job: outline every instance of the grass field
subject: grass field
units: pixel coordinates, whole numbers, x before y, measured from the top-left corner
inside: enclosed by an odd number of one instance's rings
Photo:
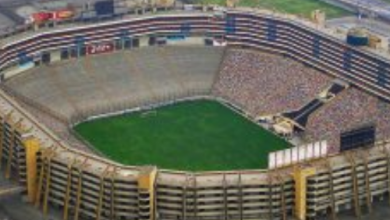
[[[83,137],[93,145],[96,149],[110,158],[121,163],[131,165],[156,165],[161,168],[194,171],[252,169],[267,168],[267,152],[288,148],[290,144],[219,103],[211,101],[194,101],[181,103],[156,109],[154,113],[146,114],[142,112],[109,118],[100,119],[78,125],[74,129]]]
[[[326,12],[328,18],[334,18],[352,15],[352,13],[340,8],[331,5],[323,2],[319,0],[241,0],[238,6],[257,7],[265,8],[269,9],[287,13],[300,15],[306,17],[310,17],[310,15],[313,10],[320,9]],[[225,5],[226,0],[201,0],[203,3]]]

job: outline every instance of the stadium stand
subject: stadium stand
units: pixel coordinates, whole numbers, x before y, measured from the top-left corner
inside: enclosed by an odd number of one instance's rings
[[[89,153],[98,154],[90,144],[84,141],[76,136],[77,134],[71,129],[69,127],[70,122],[65,118],[61,115],[60,117],[56,117],[57,114],[54,112],[46,109],[45,106],[39,105],[32,105],[31,103],[24,101],[19,96],[18,101],[21,106],[33,115],[38,121],[46,126],[57,135],[61,140],[65,141],[71,145],[75,149],[85,152]],[[12,95],[12,90],[7,93]]]
[[[95,115],[139,106],[148,102],[155,103],[164,100],[188,97],[186,96],[204,95],[209,93],[223,53],[224,48],[190,47],[167,47],[163,48],[147,48],[121,53],[116,53],[109,56],[98,56],[91,58],[86,58],[48,67],[42,67],[7,81],[6,86],[19,94],[35,101],[68,118],[89,112],[94,111]]]
[[[321,100],[317,99],[314,99],[298,110],[297,111],[289,112],[282,115],[298,123],[303,127],[305,126],[307,122],[308,116],[323,106],[324,104]]]
[[[378,123],[378,135],[385,138],[389,133],[388,118],[385,112],[389,107],[387,103],[354,88],[346,92],[336,83],[332,83],[332,78],[313,69],[282,56],[244,49],[228,49],[225,53],[222,65],[218,66],[223,55],[224,49],[201,47],[158,47],[156,48],[145,48],[134,51],[91,57],[58,64],[48,67],[40,67],[7,81],[5,85],[11,91],[37,103],[70,120],[77,116],[81,117],[106,113],[110,111],[117,111],[158,102],[197,95],[213,95],[224,99],[246,111],[254,118],[260,115],[274,115],[282,112],[286,117],[294,119],[294,114],[305,110],[296,121],[306,128],[305,139],[309,141],[324,139],[329,140],[333,153],[339,150],[339,137],[342,132],[357,126],[371,122]],[[61,122],[38,112],[31,110],[61,137],[81,149],[88,151],[84,144],[79,142]],[[334,101],[323,103],[314,98],[328,86],[330,93],[338,94]],[[367,110],[356,106],[369,106]],[[220,74],[216,74],[220,67]],[[304,109],[310,108],[309,112]]]
[[[155,167],[143,166],[124,166],[97,156],[80,151],[59,138],[9,96],[0,90],[0,127],[2,131],[0,152],[6,175],[14,178],[25,187],[29,200],[46,213],[52,207],[63,212],[63,219],[139,219],[143,220],[166,219],[210,220],[215,219],[291,219],[294,215],[300,219],[316,219],[320,216],[330,214],[334,216],[344,209],[353,209],[358,217],[366,207],[371,210],[373,201],[381,200],[389,194],[390,164],[390,144],[385,141],[378,142],[374,148],[335,155],[298,166],[281,168],[276,170],[263,170],[201,173],[163,170]],[[230,46],[242,46],[269,50],[280,53],[322,70],[370,93],[366,93],[354,88],[342,92],[333,100],[312,114],[308,123],[308,130],[312,130],[312,137],[320,137],[339,123],[346,129],[351,126],[370,121],[369,114],[377,120],[378,140],[385,140],[389,125],[389,104],[378,100],[373,94],[389,100],[390,89],[387,84],[389,73],[389,61],[372,53],[347,46],[336,38],[329,36],[310,26],[285,16],[260,12],[228,10],[226,14],[229,19],[214,19],[216,14],[202,12],[190,14],[182,13],[165,15],[161,14],[78,27],[37,33],[17,35],[4,39],[0,59],[0,68],[5,79],[10,78],[10,87],[25,84],[20,93],[25,96],[36,96],[39,103],[52,103],[64,115],[83,114],[91,108],[100,108],[96,100],[88,100],[84,106],[83,99],[111,99],[120,103],[124,100],[113,95],[116,88],[102,86],[111,81],[102,71],[109,66],[94,62],[94,58],[74,60],[67,64],[52,64],[48,67],[39,67],[13,79],[11,78],[25,69],[24,60],[35,60],[34,65],[39,65],[41,51],[49,51],[54,58],[63,48],[71,51],[81,33],[89,38],[86,43],[114,40],[126,28],[132,30],[131,36],[136,38],[144,36],[144,40],[154,33],[178,33],[183,22],[191,22],[191,35],[203,37],[212,42],[213,35],[224,35]],[[299,108],[311,100],[318,92],[318,88],[329,85],[330,77],[301,70],[302,64],[294,64],[287,59],[278,56],[237,50],[237,56],[226,55],[226,61],[234,61],[232,67],[225,62],[213,94],[230,94],[224,98],[235,101],[251,110],[251,114],[266,114]],[[167,63],[169,52],[147,48],[145,44],[143,49],[156,52],[157,57],[144,51],[136,55],[137,48],[125,56],[113,54],[113,63],[123,67],[117,69],[107,68],[113,76],[137,80],[133,82],[116,82],[121,92],[129,92],[125,100],[136,106],[158,101],[172,93],[183,94],[181,88],[189,84],[184,79],[195,80],[194,91],[208,92],[212,86],[198,87],[204,80],[211,84],[210,76],[196,78],[192,75],[185,78],[179,66],[186,66],[185,72],[192,68],[205,68],[210,50],[192,58],[200,60],[197,66],[190,66],[184,62],[157,73],[161,66],[138,63],[149,61]],[[257,92],[258,86],[265,86],[269,91],[280,90],[284,97],[273,105],[258,106],[260,102],[276,99],[272,94],[264,94],[254,102],[248,99],[253,98],[253,93],[236,92],[236,87]],[[281,67],[265,69],[280,72],[271,77],[257,61],[269,61],[272,65],[274,59],[282,63]],[[270,81],[269,85],[256,78],[257,73],[252,66],[259,68]],[[309,77],[311,86],[295,82],[295,78],[306,82]],[[93,89],[101,91],[78,95]],[[337,116],[327,120],[330,111]],[[162,76],[161,81],[148,79]],[[127,85],[131,85],[136,90],[127,90]],[[86,112],[93,114],[111,109],[100,109],[99,112]],[[245,76],[250,76],[257,80],[249,81]],[[249,82],[247,86],[241,86],[242,82]],[[282,82],[279,77],[290,79]],[[28,167],[38,168],[31,172]],[[244,71],[235,71],[236,66]],[[178,56],[177,60],[188,55]]]
[[[338,80],[335,80],[331,86],[329,87],[324,91],[319,94],[311,101],[307,103],[303,106],[300,109],[289,112],[283,113],[282,116],[288,118],[288,119],[293,121],[299,125],[299,129],[304,129],[307,123],[309,116],[327,103],[334,98],[340,93],[349,87],[345,83]]]
[[[316,70],[303,65],[285,57],[252,51],[231,49],[227,53],[221,68],[221,72],[213,90],[213,94],[222,97],[239,106],[249,112],[253,117],[265,115],[272,115],[297,109],[313,99],[317,94],[330,85],[331,78],[323,74],[321,74]]]
[[[315,70],[284,57],[257,51],[238,49],[192,48],[179,47],[175,48],[145,48],[131,52],[117,53],[81,59],[34,69],[30,72],[15,77],[6,82],[7,87],[14,88],[13,92],[19,93],[30,99],[37,100],[40,105],[49,106],[52,110],[69,117],[81,111],[87,112],[89,108],[99,108],[98,103],[113,103],[128,102],[135,106],[191,95],[212,93],[241,106],[245,109],[253,109],[250,113],[254,116],[260,112],[267,113],[276,113],[308,106],[315,97],[327,87],[331,93],[338,94],[334,99],[312,112],[307,123],[308,137],[314,140],[331,137],[332,152],[337,152],[337,134],[330,130],[340,125],[338,132],[362,124],[372,122],[371,118],[376,118],[380,137],[388,135],[390,118],[387,113],[390,109],[389,104],[355,88],[345,90],[334,84],[331,78]],[[253,194],[244,192],[262,193],[269,190],[275,192],[277,196],[272,203],[278,204],[278,208],[271,212],[257,208],[247,209],[236,208],[223,215],[235,216],[239,219],[243,216],[266,219],[270,212],[275,218],[291,214],[293,207],[292,190],[295,184],[291,179],[277,176],[272,180],[261,171],[248,172],[200,174],[194,177],[190,174],[170,171],[161,171],[158,177],[156,188],[157,203],[156,207],[160,216],[167,219],[175,219],[182,215],[182,209],[186,210],[186,215],[206,219],[212,216],[221,216],[220,207],[202,194],[215,193],[212,199],[239,206],[246,199],[250,199]],[[22,103],[25,108],[33,113],[37,118],[58,134],[59,138],[70,144],[73,149],[91,153],[91,149],[86,148],[68,129],[66,125],[29,105]],[[196,207],[189,204],[185,205],[175,203],[183,197],[196,198]],[[325,200],[324,196],[313,191],[308,193],[308,204],[314,199]],[[349,162],[339,158],[329,159],[332,166],[339,166]],[[232,189],[236,197],[235,201],[225,194],[225,190],[221,185]],[[51,203],[61,205],[65,195],[61,194],[58,199],[50,196]],[[116,184],[122,199],[126,197],[121,190],[120,177]],[[88,208],[83,208],[82,216],[94,216],[94,212],[88,212]],[[224,53],[225,57],[217,77],[218,65]],[[51,187],[56,189],[67,183],[53,183]],[[265,184],[269,181],[276,181],[272,188]],[[122,213],[118,208],[117,215],[132,216],[128,213]],[[317,216],[320,212],[310,212],[307,216]],[[186,50],[197,51],[198,55],[194,56]],[[55,160],[64,160],[65,155],[59,155]],[[266,94],[266,99],[259,98],[257,94]],[[62,169],[60,163],[55,162],[56,169]],[[276,87],[282,92],[273,95]],[[323,178],[322,174],[310,179],[318,179]],[[83,204],[91,198],[85,195]],[[349,114],[345,108],[358,113]],[[134,197],[131,201],[135,204],[138,198]],[[317,187],[312,180],[310,187]],[[63,100],[63,106],[59,106],[59,100]],[[368,106],[370,110],[366,110],[360,106]],[[265,193],[261,199],[269,199]],[[55,90],[48,94],[47,88]],[[348,199],[354,198],[350,191]],[[118,97],[115,94],[129,94]],[[261,207],[263,203],[253,202]],[[244,93],[245,89],[253,93]],[[341,172],[334,171],[334,176]],[[51,178],[58,178],[56,173]],[[351,189],[350,185],[346,184],[346,188]],[[135,209],[130,205],[125,208]],[[257,102],[249,102],[253,98]],[[258,182],[265,185],[257,186]],[[282,186],[284,191],[278,191]],[[131,186],[126,183],[123,187]],[[108,109],[99,109],[103,112]],[[328,114],[334,111],[339,113]],[[275,101],[280,104],[273,105]],[[327,172],[320,169],[319,172]],[[160,66],[166,64],[170,66]],[[93,100],[99,98],[103,100]],[[98,195],[98,191],[93,192]]]
[[[389,116],[385,112],[390,109],[390,104],[355,88],[349,88],[343,92],[310,116],[307,125],[306,134],[308,139],[311,140],[327,139],[333,152],[338,152],[340,138],[340,134],[353,128],[373,123],[377,125],[377,134],[379,139],[387,137],[390,135],[389,125]]]

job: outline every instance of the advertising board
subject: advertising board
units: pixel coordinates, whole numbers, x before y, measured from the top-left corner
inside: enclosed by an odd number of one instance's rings
[[[269,153],[268,158],[269,167],[270,169],[282,167],[292,165],[298,163],[315,159],[325,157],[328,153],[328,146],[327,141],[317,141],[319,142],[305,144],[300,146],[293,147],[288,149],[277,151]]]
[[[87,45],[86,49],[87,53],[87,55],[92,55],[97,54],[108,53],[113,52],[114,48],[114,44],[112,43],[101,43],[99,44],[95,44]]]

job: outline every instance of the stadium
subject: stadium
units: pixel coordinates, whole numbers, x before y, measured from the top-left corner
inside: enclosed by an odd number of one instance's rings
[[[0,158],[5,177],[20,185],[28,201],[47,214],[52,210],[61,213],[61,219],[134,219],[194,220],[305,219],[336,218],[339,211],[352,210],[357,217],[373,211],[376,202],[388,199],[390,190],[390,116],[389,60],[385,55],[348,45],[343,36],[310,21],[294,16],[263,10],[241,8],[195,7],[172,10],[167,6],[134,10],[131,16],[98,21],[86,20],[82,22],[67,21],[8,34],[1,38],[0,70],[1,74],[0,107]]]

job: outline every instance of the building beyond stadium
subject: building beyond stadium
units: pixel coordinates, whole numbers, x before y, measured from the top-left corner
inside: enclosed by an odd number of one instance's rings
[[[47,213],[49,208],[62,211],[64,219],[205,219],[287,219],[294,215],[299,219],[312,219],[325,214],[335,216],[340,210],[353,209],[358,216],[367,208],[370,212],[374,201],[385,197],[390,191],[390,163],[389,144],[384,140],[377,141],[376,146],[367,150],[353,151],[293,166],[272,170],[261,170],[200,173],[164,170],[148,166],[134,167],[121,165],[78,150],[57,138],[55,134],[39,122],[11,97],[0,90],[1,141],[0,156],[7,177],[13,178],[26,188],[28,199]],[[355,86],[385,100],[390,100],[390,89],[386,82],[390,80],[390,61],[373,53],[351,47],[318,29],[311,24],[289,17],[261,12],[240,10],[214,11],[210,8],[203,11],[173,12],[140,15],[133,18],[83,25],[58,24],[56,28],[5,36],[1,45],[0,66],[2,79],[6,79],[35,66],[92,53],[85,46],[93,43],[112,42],[114,47],[122,50],[153,45],[166,46],[168,36],[175,38],[183,37],[208,46],[223,46],[253,48],[285,55],[312,67],[322,70]],[[94,48],[90,50],[106,50],[107,48]]]

